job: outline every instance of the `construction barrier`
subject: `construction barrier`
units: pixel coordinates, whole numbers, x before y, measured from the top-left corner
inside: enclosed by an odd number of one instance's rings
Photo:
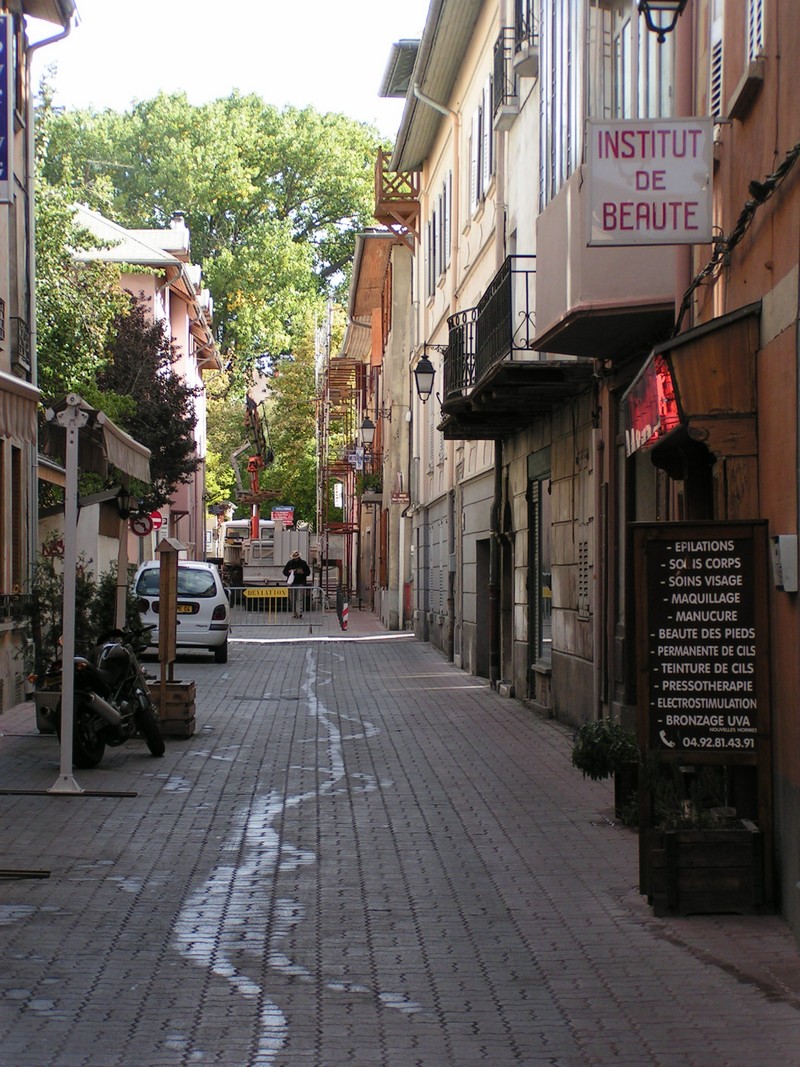
[[[251,587],[239,586],[228,588],[232,635],[240,628],[292,629],[306,633],[332,630],[333,613],[330,609],[328,596],[320,586],[307,585],[294,587],[280,586]]]

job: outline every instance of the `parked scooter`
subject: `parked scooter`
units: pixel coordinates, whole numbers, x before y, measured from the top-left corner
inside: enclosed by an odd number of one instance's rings
[[[99,647],[95,663],[82,656],[74,657],[74,705],[73,760],[75,766],[84,769],[97,766],[103,758],[106,745],[116,747],[139,734],[143,737],[151,754],[158,758],[165,753],[165,745],[159,727],[155,708],[150,698],[147,681],[139,664],[131,642],[131,634],[116,629]],[[60,738],[60,704],[56,731]]]

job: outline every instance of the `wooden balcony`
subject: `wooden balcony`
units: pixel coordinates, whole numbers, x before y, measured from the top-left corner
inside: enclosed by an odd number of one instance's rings
[[[389,169],[390,153],[379,151],[375,172],[375,219],[389,229],[413,251],[414,242],[419,240],[419,174],[415,172],[396,172]]]

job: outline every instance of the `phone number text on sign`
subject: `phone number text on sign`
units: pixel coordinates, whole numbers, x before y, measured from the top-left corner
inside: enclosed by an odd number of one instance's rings
[[[718,540],[654,541],[649,544],[647,569],[649,613],[648,624],[650,734],[655,747],[665,748],[754,750],[756,746],[756,636],[753,585],[753,545],[750,539],[727,538]]]

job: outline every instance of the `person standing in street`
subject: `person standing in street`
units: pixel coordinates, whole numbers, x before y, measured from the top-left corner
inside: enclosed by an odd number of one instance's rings
[[[294,551],[283,570],[283,574],[287,579],[287,583],[290,587],[290,594],[293,610],[293,617],[297,618],[302,617],[305,599],[305,587],[311,572],[309,565],[302,557],[299,551]]]

